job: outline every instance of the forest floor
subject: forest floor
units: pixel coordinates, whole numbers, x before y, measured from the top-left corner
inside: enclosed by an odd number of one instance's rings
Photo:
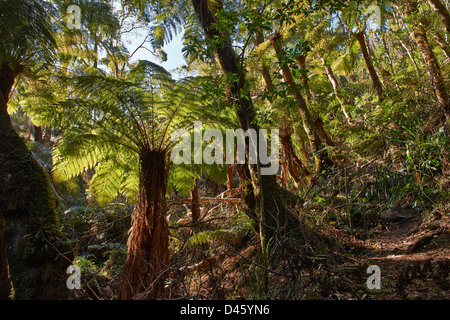
[[[372,217],[372,221],[356,226],[351,230],[342,227],[342,219],[334,223],[316,221],[317,217],[311,212],[318,212],[326,208],[329,212],[324,212],[325,220],[338,206],[333,205],[317,207],[313,211],[300,209],[301,215],[308,215],[310,220],[316,220],[314,229],[332,240],[330,247],[326,242],[312,244],[304,251],[287,249],[282,261],[269,268],[269,293],[264,293],[261,289],[264,268],[259,264],[258,242],[253,238],[240,239],[222,248],[220,243],[209,242],[207,256],[197,255],[198,263],[185,277],[185,281],[197,277],[198,281],[192,281],[188,292],[200,292],[199,298],[205,297],[218,299],[325,299],[432,300],[450,299],[450,204],[431,206],[419,213],[417,209],[412,207],[405,198],[401,199],[403,207],[383,205],[384,209]],[[366,269],[373,264],[381,269],[381,288],[370,290],[367,286],[367,280],[371,275]],[[301,256],[310,255],[312,263],[305,262]],[[233,213],[229,213],[227,219],[231,219]],[[210,231],[216,229],[209,224]],[[225,211],[219,215],[228,215]]]
[[[447,215],[443,215],[441,219],[428,223],[420,218],[415,210],[388,210],[381,217],[383,221],[383,228],[370,240],[365,241],[367,252],[362,258],[367,260],[369,264],[379,266],[381,270],[381,289],[378,294],[380,299],[450,299],[449,275],[450,265],[449,261],[450,255],[450,233],[448,228],[450,221],[447,204]],[[438,211],[433,214],[440,214]]]
[[[318,202],[317,194],[299,197],[293,193],[286,192],[288,206],[302,218],[301,226],[309,225],[314,235],[322,235],[316,239],[288,239],[278,245],[279,255],[266,264],[262,258],[259,241],[245,214],[240,210],[238,188],[235,193],[227,201],[220,204],[210,200],[216,198],[216,193],[201,192],[201,197],[205,202],[202,207],[202,217],[198,224],[192,224],[188,198],[183,205],[177,200],[171,201],[171,258],[170,273],[163,299],[189,299],[238,300],[243,299],[280,300],[355,300],[362,299],[385,300],[450,300],[450,204],[434,199],[420,210],[412,204],[417,198],[402,194],[394,204],[376,198],[364,203],[359,199],[347,206],[345,197],[337,197],[331,192],[323,192]],[[102,229],[111,231],[111,221],[116,221],[117,217],[113,215],[101,225],[99,220],[95,220],[95,227],[84,230],[89,237],[84,263],[84,272],[93,275],[85,282],[95,294],[81,293],[76,299],[117,299],[118,274],[126,252],[124,248],[107,250],[104,245],[92,245],[106,241],[97,232]],[[367,281],[371,274],[367,272],[368,266],[378,266],[381,272],[381,289],[371,289],[367,288]],[[127,223],[116,227],[116,237],[126,231]],[[356,207],[364,208],[358,221]],[[268,287],[264,288],[264,276],[268,276]],[[349,222],[349,217],[355,218],[354,224]]]

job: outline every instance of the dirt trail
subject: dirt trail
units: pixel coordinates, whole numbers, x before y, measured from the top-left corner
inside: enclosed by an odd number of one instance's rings
[[[366,262],[381,267],[381,289],[377,293],[380,299],[450,299],[450,280],[449,276],[450,270],[450,235],[449,231],[450,217],[445,212],[442,218],[430,223],[424,223],[418,213],[414,210],[389,211],[382,216],[383,229],[373,238],[365,243],[367,249]]]

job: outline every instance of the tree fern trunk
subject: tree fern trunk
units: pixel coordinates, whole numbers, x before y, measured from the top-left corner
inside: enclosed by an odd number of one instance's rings
[[[281,145],[284,158],[286,162],[286,168],[293,179],[297,187],[301,184],[301,182],[305,177],[311,175],[307,169],[300,160],[295,153],[291,138],[291,133],[287,130],[283,130],[280,136]]]
[[[169,231],[166,216],[167,209],[166,200],[166,193],[168,169],[166,155],[161,152],[147,150],[141,154],[141,189],[132,214],[132,223],[127,244],[128,248],[127,258],[122,270],[121,281],[121,298],[126,300],[131,299],[157,299],[163,296],[164,281],[168,275],[169,253]]]
[[[308,103],[312,101],[312,93],[309,84],[309,80],[307,75],[306,60],[306,55],[302,55],[298,56],[297,61],[299,65],[302,76],[302,81],[305,92],[305,99]]]
[[[35,137],[34,141],[42,143],[43,142],[42,127],[40,126],[33,126],[34,130],[34,137]]]
[[[191,205],[192,217],[192,221],[193,223],[197,222],[200,218],[200,207],[199,194],[199,190],[198,179],[194,178],[194,186],[192,190],[191,191]]]
[[[291,137],[291,132],[290,128],[292,125],[290,120],[286,114],[284,114],[281,120],[283,124],[280,136],[282,153],[281,163],[282,167],[281,179],[284,187],[287,188],[288,176],[290,174],[294,181],[296,187],[298,187],[300,181],[304,176],[309,175],[309,172],[297,156],[293,147]],[[272,79],[268,67],[261,62],[260,68],[263,80],[264,80],[266,90],[271,94],[275,93]],[[256,32],[256,45],[260,45],[265,41],[261,32]],[[307,88],[310,96],[309,88],[307,79],[304,78],[304,82],[305,88]],[[284,112],[286,108],[284,102],[280,108],[281,112]],[[301,63],[304,69],[304,59],[300,57],[298,62]],[[306,72],[306,68],[302,71]]]
[[[436,41],[439,45],[448,59],[450,60],[450,47],[447,43],[443,36],[442,36],[440,32],[436,31],[432,31],[432,35],[433,35]]]

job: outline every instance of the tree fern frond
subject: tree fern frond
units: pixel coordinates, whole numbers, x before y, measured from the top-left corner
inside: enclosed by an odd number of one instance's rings
[[[200,246],[204,244],[209,243],[216,241],[219,241],[227,243],[232,243],[241,238],[251,230],[253,229],[253,222],[250,220],[246,220],[234,226],[230,229],[208,230],[197,233],[190,238],[185,245],[184,248],[191,247],[195,247]]]

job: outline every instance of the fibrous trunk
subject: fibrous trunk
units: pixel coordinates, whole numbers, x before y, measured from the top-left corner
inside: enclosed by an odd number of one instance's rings
[[[227,174],[227,190],[229,190],[233,189],[234,185],[234,165],[227,164],[226,166]]]
[[[310,175],[310,173],[297,156],[294,149],[291,138],[291,134],[288,130],[284,130],[280,136],[280,140],[282,148],[283,156],[285,167],[294,181],[297,188],[301,183],[305,177]]]
[[[154,299],[161,298],[165,280],[168,275],[169,255],[169,234],[168,223],[166,219],[166,191],[168,170],[166,156],[162,151],[147,151],[141,153],[141,171],[140,178],[141,188],[132,213],[132,223],[127,244],[128,249],[126,262],[123,267],[121,278],[122,284],[122,299]]]
[[[193,223],[197,222],[200,218],[200,207],[199,194],[199,190],[198,179],[194,177],[194,186],[192,190],[191,191],[191,203],[192,221]]]
[[[307,102],[311,102],[312,98],[312,93],[310,89],[308,75],[307,77],[306,59],[306,55],[302,55],[298,56],[297,61],[299,65],[302,76],[302,81],[305,92],[305,99]]]

